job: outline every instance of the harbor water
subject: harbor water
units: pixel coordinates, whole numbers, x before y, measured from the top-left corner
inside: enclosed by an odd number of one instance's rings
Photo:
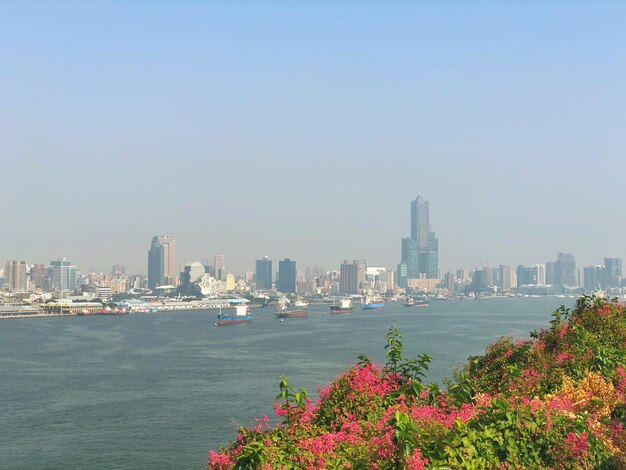
[[[353,363],[361,352],[383,364],[385,336],[390,326],[396,326],[403,336],[404,352],[407,358],[425,352],[434,357],[427,380],[439,382],[463,364],[468,355],[480,354],[489,343],[501,336],[526,337],[530,330],[548,327],[552,310],[564,303],[570,307],[575,299],[543,298],[497,298],[459,301],[434,301],[426,308],[406,308],[400,303],[388,303],[383,310],[361,311],[357,306],[352,314],[330,315],[327,306],[310,306],[308,318],[277,320],[270,308],[253,309],[253,323],[215,327],[215,311],[1,320],[0,325],[0,430],[0,469],[80,468],[101,469],[206,469],[207,452],[235,439],[237,425],[254,425],[254,418],[271,414],[280,376],[287,375],[292,385],[306,387],[312,395]]]

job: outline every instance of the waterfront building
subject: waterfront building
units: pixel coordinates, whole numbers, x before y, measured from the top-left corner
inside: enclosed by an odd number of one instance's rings
[[[192,294],[195,286],[202,278],[206,272],[203,264],[198,261],[188,263],[184,266],[183,270],[180,274],[180,284],[179,289],[181,293],[187,295]]]
[[[622,278],[622,258],[604,258],[603,281],[603,287],[606,289],[611,288],[620,287]]]
[[[231,292],[235,290],[236,283],[235,280],[235,276],[231,273],[226,273],[225,278],[226,292]]]
[[[429,222],[429,202],[422,197],[418,195],[416,199],[411,202],[411,223],[410,238],[402,238],[401,262],[406,264],[408,273],[407,274],[408,278],[414,278],[425,277],[431,279],[439,278],[438,253],[439,249],[436,234],[431,229]]]
[[[349,260],[345,260],[340,266],[339,289],[340,293],[345,294],[358,294],[359,292],[358,272],[359,266],[356,261],[350,262]]]
[[[446,289],[447,289],[449,293],[454,293],[455,291],[456,279],[455,273],[449,271],[445,274],[444,279],[444,285]]]
[[[576,263],[574,255],[571,253],[558,252],[555,265],[556,273],[556,280],[555,284],[565,286],[577,286],[576,273]]]
[[[27,269],[25,261],[17,260],[10,260],[6,262],[5,273],[5,277],[8,288],[12,290],[25,290],[28,288],[27,281]]]
[[[51,291],[75,290],[77,286],[77,268],[70,261],[65,258],[59,258],[59,259],[51,261],[48,269],[46,290]]]
[[[31,266],[29,274],[30,282],[30,286],[39,289],[43,289],[45,285],[46,280],[47,270],[44,264],[35,264]]]
[[[535,264],[533,267],[535,271],[535,284],[543,286],[546,285],[546,269],[545,265],[541,264]]]
[[[272,262],[267,256],[262,259],[256,261],[255,280],[256,284],[256,288],[260,290],[268,290],[272,288],[272,283],[273,279],[272,272]]]
[[[512,288],[511,281],[511,267],[507,265],[499,265],[498,270],[498,284],[499,289],[505,292],[510,292]]]
[[[175,262],[176,243],[173,236],[165,235],[161,235],[153,237],[148,255],[148,288],[153,289],[160,286],[167,285],[176,285]]]
[[[595,265],[597,266],[587,266],[583,268],[583,287],[586,292],[590,293],[600,289],[603,287],[604,273],[604,266]]]
[[[398,287],[402,288],[406,288],[407,286],[408,272],[408,268],[406,262],[402,262],[397,265],[396,278]]]
[[[276,287],[279,292],[286,293],[296,293],[296,279],[297,275],[296,268],[296,262],[288,258],[279,261],[279,269]]]
[[[545,263],[545,278],[546,285],[553,285],[557,283],[556,265],[556,261],[549,261]]]

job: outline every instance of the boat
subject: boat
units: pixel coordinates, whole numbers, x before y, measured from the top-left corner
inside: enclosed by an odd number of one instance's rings
[[[217,316],[218,322],[214,325],[218,326],[230,324],[246,323],[252,321],[252,315],[250,307],[246,305],[236,305],[234,311],[229,311],[223,314],[220,307],[220,312]]]
[[[350,299],[341,299],[339,305],[334,305],[330,306],[330,313],[333,314],[337,314],[350,313],[353,311],[352,302]]]
[[[409,298],[404,302],[404,306],[407,307],[425,307],[429,305],[429,301],[427,300],[416,300],[413,298]]]
[[[300,318],[308,316],[308,308],[305,307],[301,308],[293,308],[291,309],[287,308],[285,304],[281,303],[278,306],[275,312],[275,316],[280,319],[287,318]]]
[[[126,309],[112,309],[108,307],[95,314],[102,315],[126,315],[127,313]]]
[[[364,301],[362,304],[362,309],[365,310],[373,310],[380,309],[384,308],[385,304],[384,301],[379,301],[365,297]]]
[[[363,304],[362,307],[363,310],[371,310],[380,309],[384,308],[385,304],[384,302],[368,302],[370,303]]]
[[[297,307],[308,307],[308,302],[304,300],[300,299],[299,299],[295,301],[294,306]]]

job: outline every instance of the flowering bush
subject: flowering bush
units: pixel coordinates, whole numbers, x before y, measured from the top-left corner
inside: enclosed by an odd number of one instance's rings
[[[622,305],[593,297],[581,297],[572,311],[563,307],[554,312],[550,329],[533,332],[528,340],[501,339],[488,347],[485,355],[472,357],[446,390],[421,383],[431,358],[427,354],[411,360],[402,358],[402,336],[393,327],[387,336],[387,365],[378,367],[365,357],[319,393],[319,400],[314,404],[303,389],[295,390],[283,377],[275,406],[276,412],[284,421],[272,429],[264,416],[252,429],[241,428],[237,440],[218,452],[209,452],[209,470],[244,469],[397,469],[483,468],[487,469],[564,468],[626,468],[626,368],[626,311]]]

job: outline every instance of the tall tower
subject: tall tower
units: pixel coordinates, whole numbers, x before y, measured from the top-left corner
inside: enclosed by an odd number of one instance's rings
[[[11,260],[6,262],[5,275],[9,288],[13,290],[26,290],[27,286],[26,265],[25,261],[17,260]]]
[[[422,197],[418,195],[416,199],[411,202],[411,234],[410,238],[402,238],[402,255],[401,262],[406,265],[408,278],[414,278],[423,277],[435,279],[439,277],[438,248],[438,240],[435,233],[431,230],[429,220],[429,202]]]
[[[213,276],[218,280],[225,281],[226,273],[224,272],[225,264],[225,259],[224,254],[219,254],[214,257],[214,262],[213,266],[214,271]]]
[[[256,261],[256,288],[262,290],[268,290],[272,288],[272,262],[267,256],[262,259]]]
[[[296,293],[296,262],[286,258],[286,259],[279,261],[279,272],[277,282],[277,290],[283,293]]]
[[[148,255],[148,288],[153,289],[159,286],[166,285],[176,285],[175,261],[176,243],[173,236],[165,235],[161,235],[153,237]]]

